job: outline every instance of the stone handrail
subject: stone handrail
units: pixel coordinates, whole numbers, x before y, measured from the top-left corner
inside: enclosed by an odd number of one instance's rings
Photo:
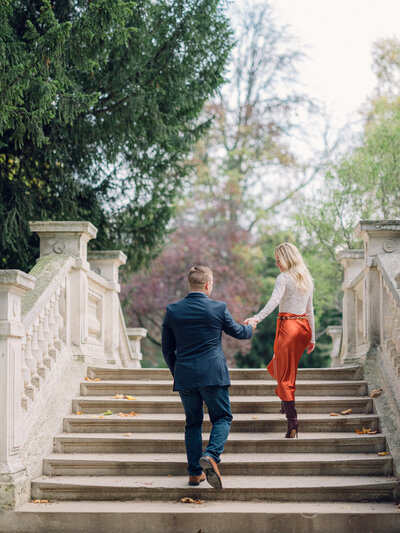
[[[119,251],[87,252],[87,242],[96,236],[97,230],[90,222],[32,222],[29,227],[40,237],[40,258],[29,275],[17,270],[0,270],[0,395],[0,406],[2,414],[0,425],[0,508],[14,507],[29,496],[29,477],[39,472],[43,455],[47,452],[61,416],[70,408],[70,400],[78,391],[88,365],[140,367],[140,350],[132,350],[119,299],[118,267],[126,262],[126,255]]]

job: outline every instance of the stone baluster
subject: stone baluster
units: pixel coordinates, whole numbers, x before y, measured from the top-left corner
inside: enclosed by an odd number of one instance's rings
[[[138,327],[134,328],[127,328],[127,331],[131,347],[132,355],[132,361],[129,366],[132,368],[141,368],[141,361],[143,357],[141,351],[141,339],[147,336],[147,331],[145,328]]]
[[[22,340],[21,349],[21,373],[23,384],[21,399],[21,405],[25,412],[27,410],[29,405],[31,401],[31,397],[28,397],[26,388],[30,380],[30,373],[25,361],[26,353],[26,337]]]
[[[23,385],[21,363],[21,347],[25,332],[21,319],[21,299],[23,295],[34,287],[35,278],[18,270],[2,270],[0,274],[0,408],[1,415],[0,420],[0,500],[2,508],[13,508],[26,498],[29,490],[29,484],[25,469],[20,459],[20,453],[23,412],[21,406],[21,399],[23,392]]]
[[[119,271],[119,267],[125,264],[127,257],[122,251],[114,250],[109,251],[89,251],[88,258],[92,270],[104,278],[108,281],[108,289],[104,295],[102,308],[104,329],[105,353],[108,364],[115,364],[119,363],[119,308],[120,304],[118,295],[120,291],[120,286],[118,282]]]
[[[28,331],[26,334],[25,359],[26,366],[29,370],[30,375],[27,381],[28,382],[24,382],[25,390],[28,397],[33,401],[35,394],[35,388],[33,384],[33,376],[36,376],[36,370],[37,366],[36,361],[32,353],[32,331]]]
[[[36,373],[32,377],[32,381],[34,385],[37,389],[41,389],[42,381],[46,374],[46,368],[43,363],[42,352],[39,346],[38,342],[39,336],[38,332],[39,328],[39,319],[36,319],[33,324],[32,345],[32,353],[36,361]]]

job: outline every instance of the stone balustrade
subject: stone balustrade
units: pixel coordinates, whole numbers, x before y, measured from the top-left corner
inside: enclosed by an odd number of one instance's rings
[[[339,358],[342,365],[357,364],[364,366],[364,374],[371,389],[376,388],[384,390],[374,403],[382,422],[383,428],[387,434],[397,473],[400,474],[400,442],[398,438],[400,423],[400,268],[400,220],[359,221],[355,231],[356,236],[364,241],[364,250],[344,250],[338,253],[338,260],[344,266],[343,296],[343,330],[342,345]]]
[[[51,442],[64,409],[68,409],[72,396],[76,394],[81,380],[86,374],[87,365],[108,366],[140,367],[140,338],[146,335],[146,331],[137,332],[132,349],[132,339],[127,332],[119,299],[118,268],[126,262],[126,256],[120,251],[87,252],[87,243],[96,236],[97,230],[90,222],[32,222],[29,227],[40,237],[40,257],[29,275],[17,270],[0,270],[0,409],[2,414],[0,425],[0,508],[12,508],[29,497],[29,478],[40,469],[42,458]]]

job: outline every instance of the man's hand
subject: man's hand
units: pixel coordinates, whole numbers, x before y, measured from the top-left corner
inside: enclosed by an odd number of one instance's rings
[[[307,349],[307,354],[310,354],[315,348],[315,344],[316,343],[310,342]]]
[[[244,324],[247,325],[251,325],[253,329],[253,334],[257,326],[258,322],[255,318],[249,318],[245,320]]]

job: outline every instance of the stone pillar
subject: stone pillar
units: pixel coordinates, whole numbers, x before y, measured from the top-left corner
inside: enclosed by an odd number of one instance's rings
[[[326,334],[332,338],[331,361],[331,367],[334,368],[340,366],[340,349],[342,337],[342,326],[328,326],[326,329]]]
[[[35,278],[19,270],[0,270],[0,414],[0,508],[14,508],[26,498],[26,493],[29,489],[29,484],[24,467],[20,459],[20,454],[22,423],[22,408],[21,404],[23,388],[21,343],[25,332],[21,319],[21,299],[23,295],[34,287]]]
[[[119,267],[125,264],[127,259],[126,255],[122,251],[116,250],[109,251],[90,251],[88,254],[88,259],[92,270],[106,279],[109,283],[108,289],[104,296],[104,324],[103,322],[105,341],[105,355],[109,364],[117,364],[119,361],[119,351],[118,353],[120,327],[119,320],[119,300],[120,286],[118,282]]]
[[[370,348],[374,349],[380,342],[380,321],[381,317],[380,294],[380,280],[376,262],[376,256],[382,254],[400,253],[400,220],[367,220],[359,222],[355,230],[355,236],[364,240],[365,264],[365,320],[368,340]]]
[[[142,353],[141,352],[141,339],[147,336],[147,330],[144,328],[138,327],[136,328],[127,328],[128,337],[131,345],[132,355],[132,362],[130,365],[131,368],[141,368]]]
[[[68,317],[67,322],[70,326],[70,334],[72,353],[76,355],[85,355],[85,348],[88,338],[88,287],[87,272],[91,269],[87,259],[87,243],[98,234],[94,225],[86,221],[40,221],[38,222],[30,222],[30,230],[37,233],[40,239],[40,257],[56,254],[62,254],[75,257],[76,261],[69,278],[70,288],[70,300],[67,304]]]
[[[338,261],[343,265],[344,271],[344,275],[342,287],[344,294],[343,293],[342,344],[340,355],[340,360],[342,364],[352,364],[357,357],[356,310],[356,296],[352,287],[356,279],[363,274],[364,250],[352,249],[343,250],[338,253]]]

